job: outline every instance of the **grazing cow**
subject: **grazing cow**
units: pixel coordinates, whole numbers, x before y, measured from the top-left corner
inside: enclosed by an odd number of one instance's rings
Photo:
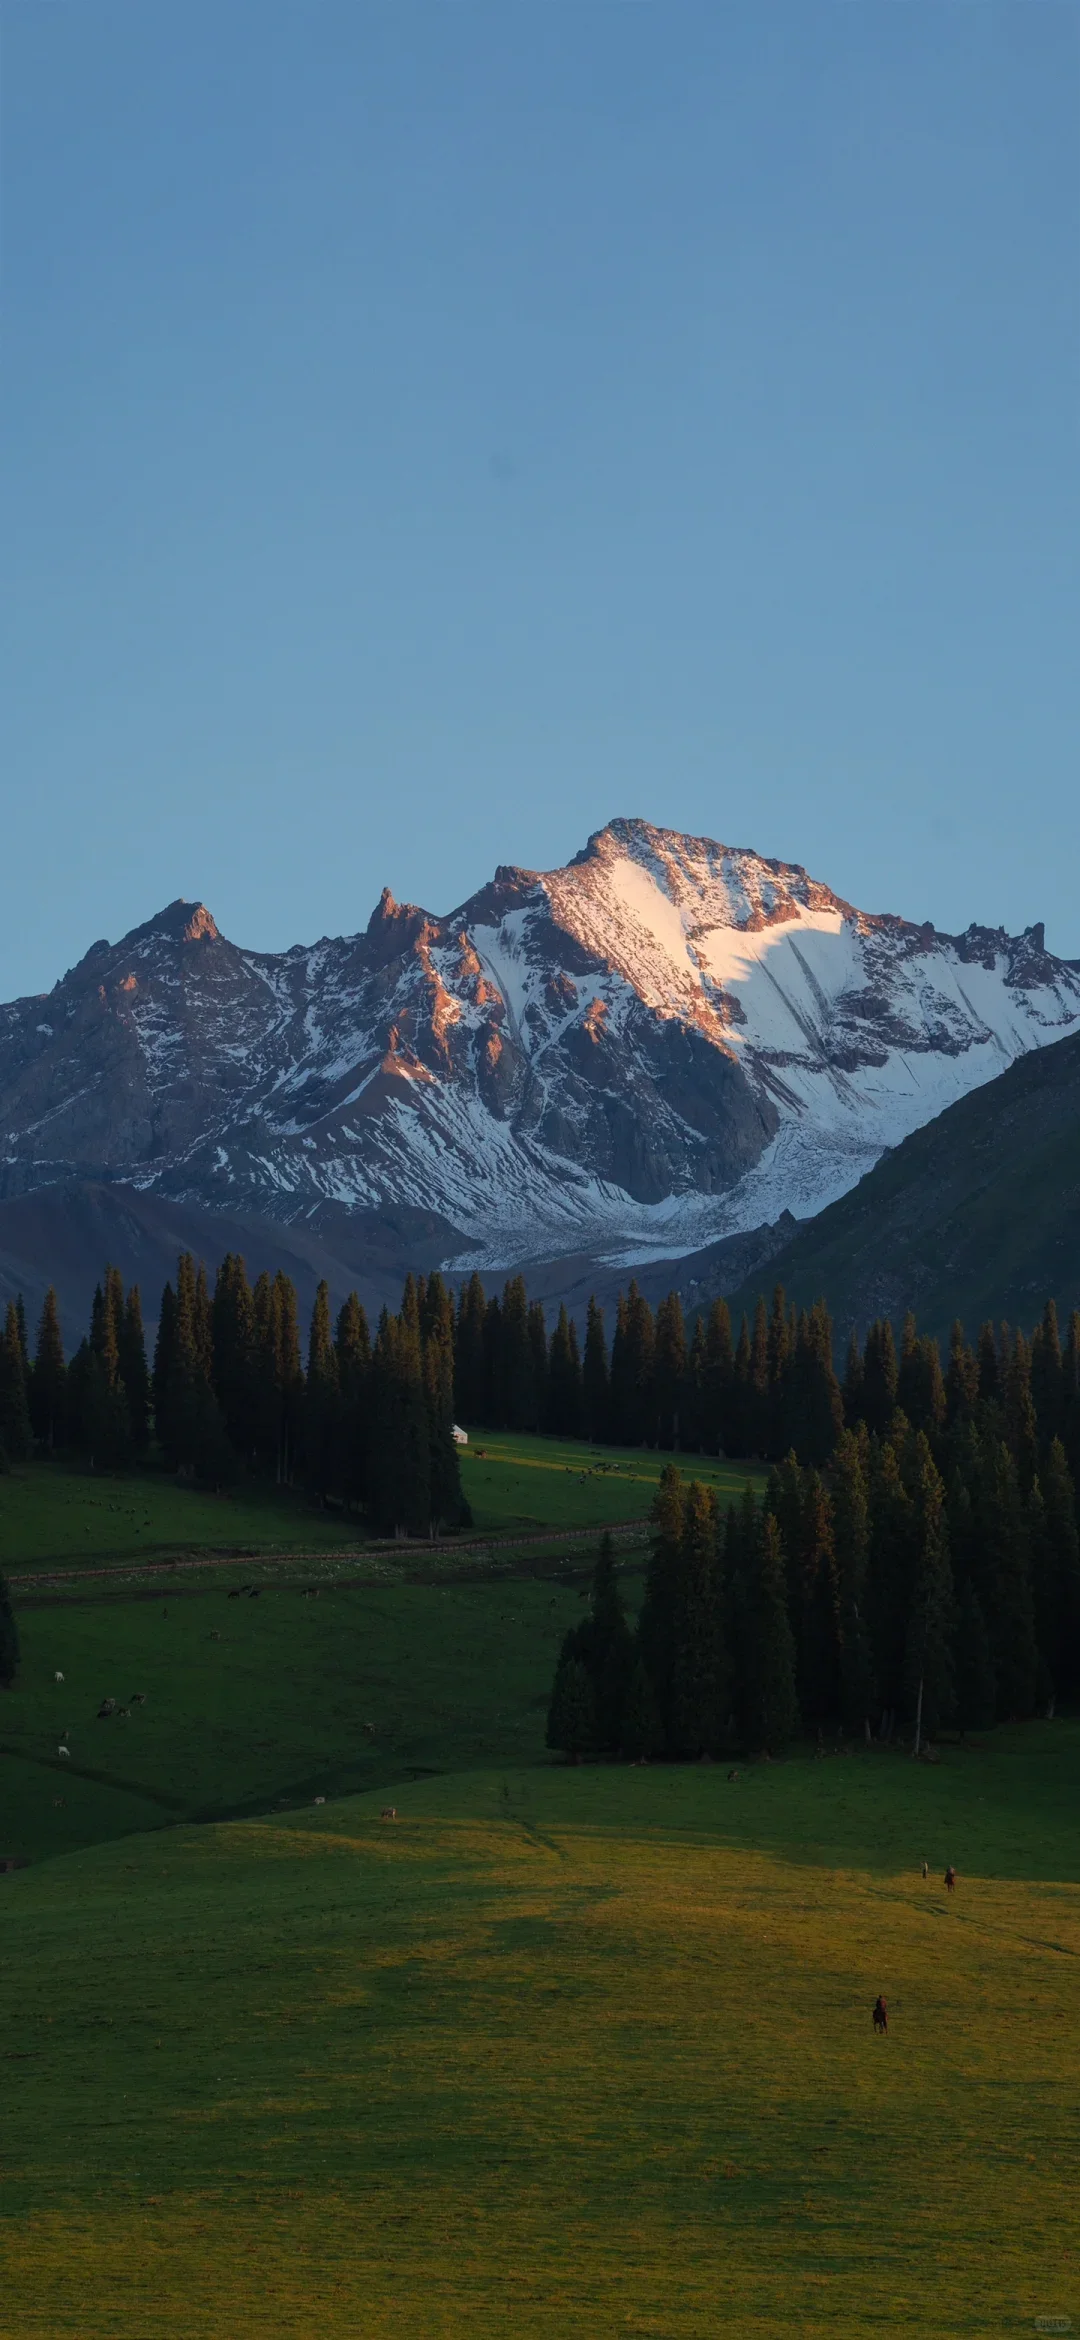
[[[63,1683],[65,1678],[63,1671],[57,1670],[54,1675],[54,1679],[56,1683]]]
[[[112,1697],[108,1697],[103,1700],[98,1712],[98,1719],[104,1719],[112,1716],[116,1708],[116,1702]]]
[[[879,1995],[873,2009],[873,2025],[876,2033],[887,2034],[888,2027],[887,2004],[883,1996]]]
[[[228,1591],[227,1597],[231,1600],[240,1597],[240,1588],[234,1588]]]
[[[59,1809],[65,1807],[65,1799],[62,1797],[57,1797],[53,1799],[53,1809]]]
[[[125,1706],[120,1706],[117,1711],[118,1719],[130,1719],[130,1709]]]
[[[58,1757],[65,1758],[70,1758],[70,1749],[64,1744],[59,1744],[57,1750]]]
[[[391,1820],[396,1821],[398,1816],[396,1807],[389,1806],[382,1808],[381,1817],[384,1821]]]
[[[737,1768],[729,1770],[728,1777],[729,1782],[734,1782],[739,1780],[740,1774]]]
[[[143,1693],[130,1694],[130,1705],[140,1705],[146,1702],[146,1695]]]
[[[375,1736],[376,1726],[371,1722],[365,1722],[362,1727],[365,1735],[371,1736]]]
[[[316,1806],[324,1805],[326,1800],[325,1795],[319,1795],[314,1798],[314,1802]]]

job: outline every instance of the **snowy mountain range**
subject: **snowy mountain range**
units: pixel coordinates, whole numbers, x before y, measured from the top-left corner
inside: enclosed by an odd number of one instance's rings
[[[235,1217],[324,1226],[345,1214],[418,1213],[447,1264],[503,1267],[586,1252],[617,1264],[678,1255],[790,1214],[805,1219],[847,1191],[889,1147],[1024,1054],[1080,1028],[1080,966],[1048,954],[1041,925],[1017,937],[973,926],[961,936],[854,908],[798,867],[633,820],[613,820],[564,868],[544,874],[500,866],[489,884],[447,917],[382,897],[364,933],[264,955],[228,942],[205,907],[178,901],[114,945],[99,941],[49,994],[0,1008],[0,1197],[81,1181],[117,1184]]]

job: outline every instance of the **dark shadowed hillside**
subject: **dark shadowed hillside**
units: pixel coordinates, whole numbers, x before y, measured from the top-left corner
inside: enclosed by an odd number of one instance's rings
[[[944,1333],[955,1315],[971,1326],[990,1315],[1025,1324],[1037,1315],[1047,1294],[1056,1296],[1060,1311],[1080,1303],[1080,1036],[1026,1054],[996,1080],[954,1104],[876,1165],[854,1190],[806,1225],[770,1262],[769,1281],[780,1280],[800,1305],[824,1293],[839,1329],[913,1307],[923,1327]],[[732,1295],[732,1308],[752,1307],[760,1283],[751,1279]]]

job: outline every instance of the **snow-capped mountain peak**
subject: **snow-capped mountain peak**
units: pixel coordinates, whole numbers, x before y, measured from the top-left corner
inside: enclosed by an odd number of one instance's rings
[[[127,1181],[181,1198],[292,1219],[335,1207],[421,1210],[445,1224],[448,1256],[480,1256],[494,1264],[587,1249],[630,1258],[685,1250],[791,1212],[804,1217],[849,1188],[886,1148],[1025,1052],[1080,1027],[1080,969],[1049,955],[1040,926],[1017,938],[977,927],[956,938],[895,916],[861,913],[797,866],[626,818],[601,829],[566,867],[543,874],[501,865],[484,889],[446,917],[382,894],[364,933],[269,955],[228,943],[203,905],[177,901],[114,946],[97,945],[47,998],[0,1009],[0,1085],[5,1133],[3,1187],[7,1194],[73,1177]]]

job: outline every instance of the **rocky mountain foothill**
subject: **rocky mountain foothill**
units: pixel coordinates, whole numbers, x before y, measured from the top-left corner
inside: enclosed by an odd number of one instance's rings
[[[356,1285],[369,1308],[397,1296],[405,1268],[529,1272],[530,1288],[551,1303],[612,1296],[633,1272],[648,1293],[678,1285],[689,1304],[763,1274],[808,1219],[841,1203],[877,1162],[975,1091],[989,1103],[1008,1068],[1045,1050],[1050,1088],[1065,1036],[1080,1029],[1080,964],[1053,957],[1039,925],[1016,937],[976,926],[955,937],[900,917],[860,912],[798,867],[633,820],[614,820],[564,868],[543,874],[505,866],[461,908],[441,917],[383,894],[364,932],[267,955],[227,941],[204,906],[178,901],[115,944],[98,941],[48,994],[0,1007],[0,1291],[38,1300],[48,1280],[80,1320],[106,1258],[156,1293],[183,1248],[212,1259],[242,1249],[252,1271],[283,1265],[305,1299],[323,1275],[336,1295]]]

